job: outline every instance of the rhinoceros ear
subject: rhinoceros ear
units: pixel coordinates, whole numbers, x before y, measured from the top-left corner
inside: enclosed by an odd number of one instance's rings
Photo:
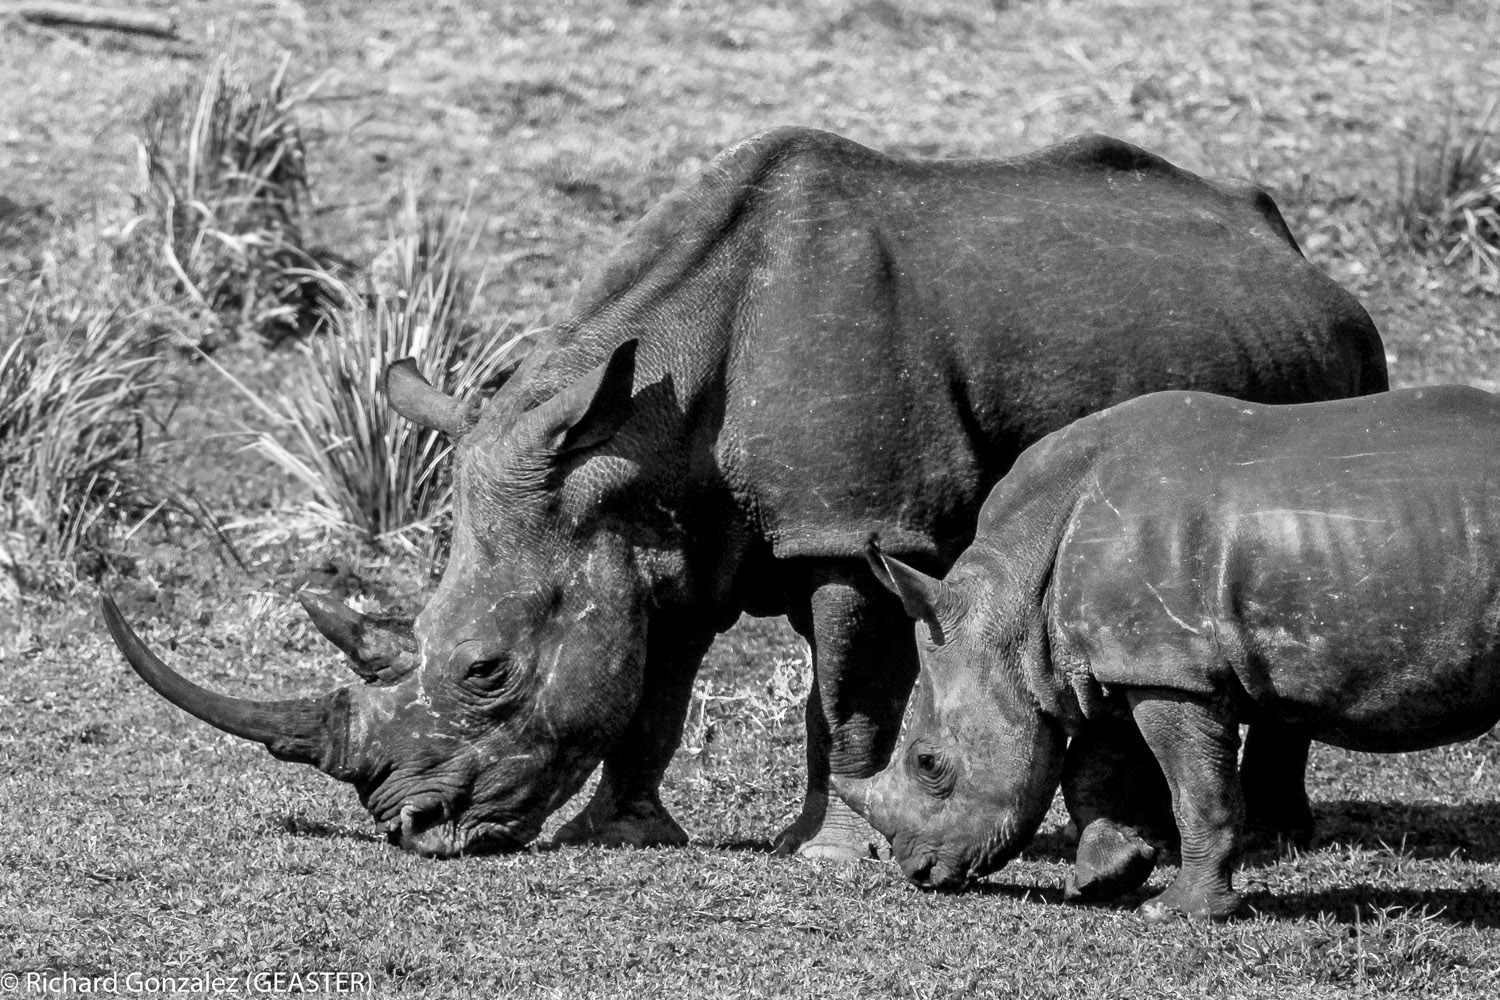
[[[637,340],[631,338],[616,348],[607,362],[581,378],[532,412],[544,436],[558,455],[602,444],[614,435],[629,417],[632,409],[631,400],[636,364]]]
[[[929,576],[897,559],[882,552],[877,538],[872,536],[867,543],[865,554],[873,572],[882,585],[899,597],[908,615],[927,624],[935,642],[942,643],[944,639],[944,619],[950,619],[959,602],[953,588],[942,580]]]

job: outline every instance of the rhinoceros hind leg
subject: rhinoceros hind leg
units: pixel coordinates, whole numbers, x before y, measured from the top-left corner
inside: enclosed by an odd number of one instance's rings
[[[1129,693],[1132,712],[1141,733],[1158,760],[1170,787],[1180,838],[1181,865],[1177,876],[1164,892],[1141,905],[1141,913],[1155,922],[1181,916],[1223,920],[1238,913],[1242,900],[1231,884],[1239,830],[1245,814],[1237,767],[1239,743],[1238,726],[1205,703],[1174,691],[1148,689]]]
[[[1305,785],[1305,774],[1311,741],[1299,731],[1266,722],[1257,722],[1248,727],[1241,767],[1241,777],[1246,813],[1245,830],[1248,840],[1256,845],[1275,846],[1280,839],[1304,848],[1311,844],[1316,829]]]

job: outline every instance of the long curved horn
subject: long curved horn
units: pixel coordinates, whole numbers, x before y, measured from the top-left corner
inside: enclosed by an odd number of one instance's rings
[[[368,683],[394,684],[417,666],[416,647],[410,621],[402,619],[378,619],[363,614],[324,594],[303,589],[296,595],[318,630],[348,656],[352,670]]]
[[[422,427],[439,431],[456,440],[471,430],[477,422],[481,406],[480,398],[464,400],[451,396],[432,386],[420,373],[415,358],[405,358],[388,366],[385,377],[387,398],[397,413]]]
[[[102,599],[104,617],[112,637],[136,673],[166,700],[201,720],[241,738],[261,743],[278,759],[312,765],[337,778],[347,779],[348,771],[345,760],[349,711],[349,691],[345,687],[321,698],[261,701],[237,698],[212,692],[190,681],[173,671],[144,644],[124,619],[114,601],[106,594]]]

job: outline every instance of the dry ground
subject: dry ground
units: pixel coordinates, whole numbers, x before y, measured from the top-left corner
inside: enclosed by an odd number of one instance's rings
[[[0,969],[100,974],[343,970],[371,974],[380,995],[466,996],[1493,996],[1500,992],[1500,744],[1493,735],[1460,747],[1382,759],[1317,749],[1311,783],[1325,841],[1314,851],[1254,855],[1239,876],[1256,916],[1233,926],[1146,926],[1125,906],[1075,909],[1059,902],[1067,855],[1054,817],[1026,857],[960,897],[918,893],[886,863],[840,869],[767,857],[764,843],[794,813],[800,788],[802,654],[781,626],[744,624],[715,648],[666,797],[696,842],[679,851],[545,851],[443,864],[404,856],[378,841],[350,791],[206,728],[159,701],[128,673],[102,633],[90,584],[64,600],[35,599],[0,669]],[[1271,187],[1311,257],[1361,296],[1385,333],[1396,382],[1461,381],[1500,389],[1498,301],[1401,243],[1391,220],[1399,159],[1418,155],[1449,111],[1472,117],[1500,87],[1500,3],[1490,0],[1175,2],[892,0],[383,3],[210,0],[177,7],[190,45],[80,34],[0,21],[0,196],[37,209],[60,231],[107,233],[129,221],[138,116],[165,85],[203,71],[202,54],[227,49],[245,66],[270,68],[283,49],[318,87],[307,117],[319,239],[359,261],[379,246],[400,176],[412,176],[435,205],[472,201],[490,221],[481,248],[496,325],[537,326],[561,316],[571,291],[649,204],[732,139],[778,123],[820,125],[881,148],[933,155],[1005,155],[1091,128],[1137,141],[1201,173],[1251,177]],[[274,539],[264,526],[299,497],[224,435],[255,419],[203,368],[174,362],[184,401],[159,446],[180,453],[184,474],[225,517],[255,522],[239,536],[253,561],[249,573],[220,566],[202,538],[141,533],[133,542],[134,576],[115,583],[145,634],[191,674],[223,688],[265,696],[322,689],[342,678],[337,659],[292,611],[291,587],[305,570],[332,561],[372,599],[414,610],[430,582],[419,568],[348,546]],[[300,359],[247,346],[222,355],[241,377],[272,386]],[[44,268],[46,245],[19,251]]]

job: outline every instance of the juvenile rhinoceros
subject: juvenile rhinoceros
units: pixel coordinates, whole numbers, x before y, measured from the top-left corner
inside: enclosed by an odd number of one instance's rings
[[[846,858],[868,852],[868,829],[828,794],[828,775],[870,776],[887,760],[916,668],[916,651],[898,603],[868,576],[862,545],[878,527],[892,552],[939,572],[968,544],[981,500],[1024,447],[1078,417],[1151,390],[1189,386],[1267,402],[1347,397],[1387,387],[1380,337],[1359,304],[1303,259],[1271,200],[1258,189],[1215,186],[1125,143],[1093,135],[1007,161],[919,161],[886,156],[827,133],[785,128],[741,141],[647,215],[617,257],[581,292],[572,318],[551,332],[488,402],[447,398],[400,364],[388,376],[395,409],[454,439],[457,502],[450,565],[410,636],[325,602],[309,602],[315,618],[371,682],[315,701],[269,706],[219,700],[184,686],[111,616],[113,632],[144,677],[185,710],[355,784],[369,809],[403,846],[433,855],[524,844],[603,760],[600,788],[559,839],[646,844],[686,839],[658,799],[658,784],[678,743],[696,669],[714,637],[744,614],[786,616],[813,648],[815,683],[808,707],[808,791],[801,816],[778,838],[781,849]],[[1270,821],[1296,824],[1305,743],[1271,738],[1255,786],[1291,807]]]
[[[1124,403],[1047,437],[1022,455],[984,504],[974,542],[940,581],[872,548],[871,565],[916,619],[922,666],[908,732],[888,768],[872,781],[835,779],[841,791],[890,841],[906,875],[924,885],[955,887],[998,868],[1021,850],[1044,816],[1060,777],[1088,846],[1090,817],[1117,817],[1143,772],[1120,773],[1112,750],[1141,733],[1169,785],[1181,843],[1182,869],[1166,891],[1142,905],[1147,916],[1227,916],[1240,905],[1230,879],[1243,806],[1236,768],[1239,722],[1273,721],[1319,741],[1363,751],[1405,752],[1476,737],[1500,719],[1500,398],[1469,387],[1439,387],[1313,404],[1269,408],[1202,393],[1167,392]],[[1113,855],[1096,887],[1116,892],[1141,884],[1151,866]]]

